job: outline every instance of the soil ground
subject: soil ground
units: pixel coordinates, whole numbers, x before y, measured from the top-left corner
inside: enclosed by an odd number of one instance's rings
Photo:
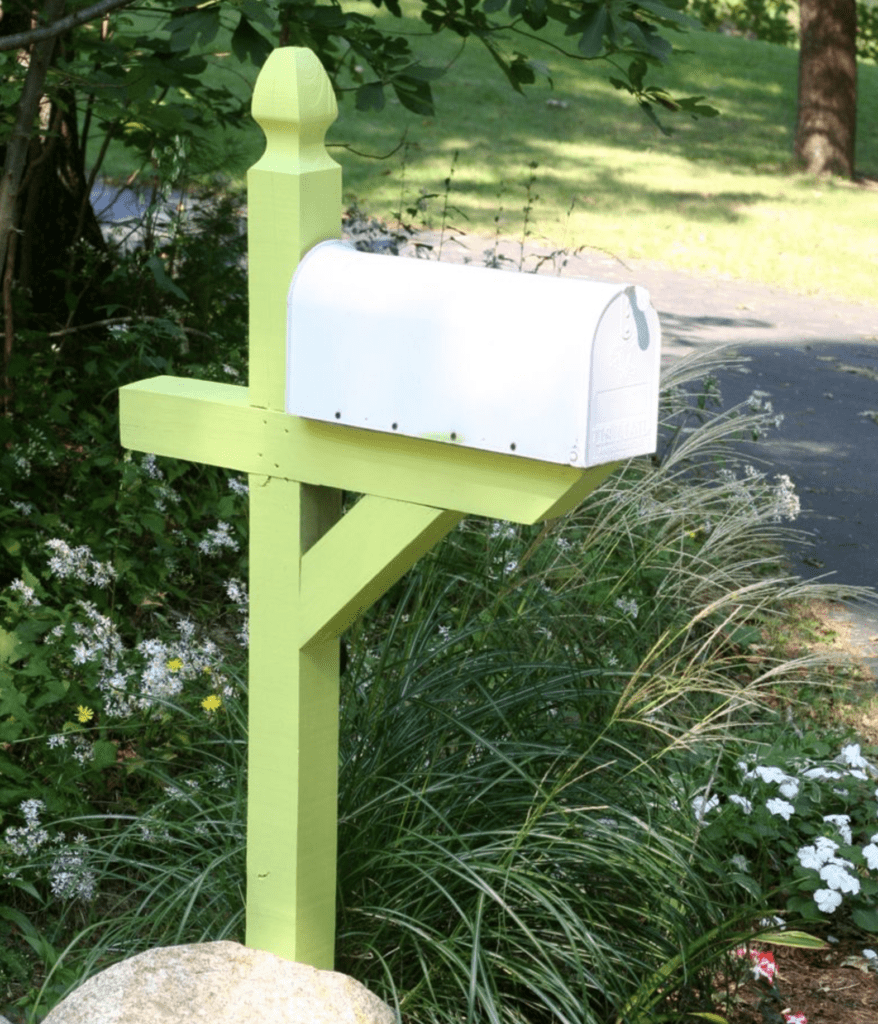
[[[767,1014],[760,1009],[760,1001],[765,999],[765,993],[756,982],[749,982],[740,989],[728,1018],[729,1024],[779,1024],[783,1017],[772,1019],[769,1013],[803,1013],[809,1024],[876,1024],[878,1020],[878,972],[862,954],[863,950],[878,947],[876,936],[828,933],[833,940],[824,950],[804,950],[775,947],[773,951],[778,968],[776,987],[781,997],[781,1002],[770,999],[764,1002]]]

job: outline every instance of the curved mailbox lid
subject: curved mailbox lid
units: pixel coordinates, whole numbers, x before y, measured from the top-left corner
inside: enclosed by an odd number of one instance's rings
[[[623,285],[535,275],[358,252],[348,243],[335,240],[319,244],[304,256],[291,283],[288,306],[287,411],[299,416],[582,467],[654,450],[658,381],[659,330],[657,318],[644,291]],[[638,424],[653,411],[651,438]]]

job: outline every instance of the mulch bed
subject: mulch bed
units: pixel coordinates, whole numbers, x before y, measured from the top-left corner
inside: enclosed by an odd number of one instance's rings
[[[779,1024],[783,1017],[772,1017],[771,1013],[791,1012],[804,1014],[809,1024],[878,1024],[878,970],[873,966],[870,970],[862,955],[864,947],[878,950],[878,937],[859,932],[854,934],[839,933],[837,942],[831,943],[822,951],[772,947],[778,968],[776,983],[783,1001],[780,1005],[769,1000],[766,1014],[759,1008],[760,992],[757,982],[749,982],[738,991],[736,1002],[728,1014],[729,1024]]]

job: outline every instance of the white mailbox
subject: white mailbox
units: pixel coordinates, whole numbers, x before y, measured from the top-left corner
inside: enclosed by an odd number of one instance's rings
[[[647,292],[640,287],[513,272],[358,252],[351,244],[335,240],[318,244],[303,257],[294,276],[288,296],[287,411],[297,416],[586,468],[656,450],[661,328]]]

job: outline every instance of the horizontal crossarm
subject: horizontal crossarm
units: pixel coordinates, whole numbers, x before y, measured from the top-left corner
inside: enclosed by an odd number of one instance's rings
[[[577,505],[617,467],[617,463],[584,470],[433,441],[422,440],[303,419],[280,412],[250,407],[247,387],[169,377],[155,377],[120,389],[121,444],[131,449],[258,474],[336,488],[473,515],[529,524],[562,514]]]

